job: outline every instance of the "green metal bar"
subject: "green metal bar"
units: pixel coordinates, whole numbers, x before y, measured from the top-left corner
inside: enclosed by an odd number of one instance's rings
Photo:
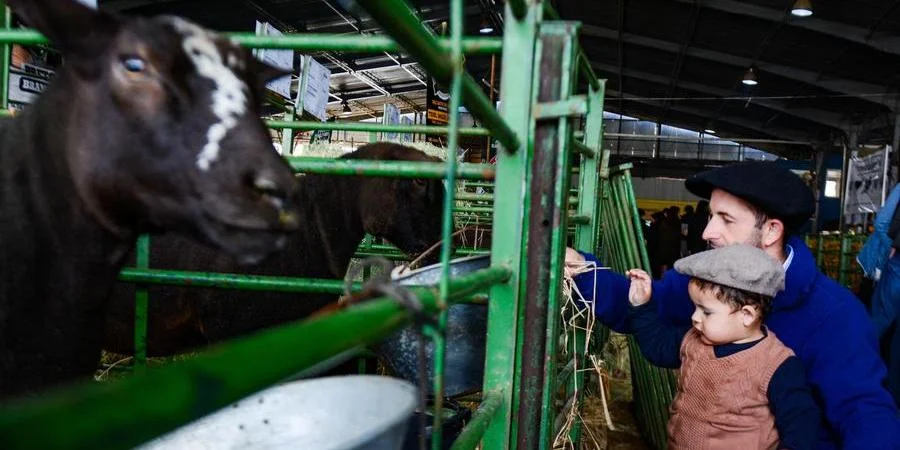
[[[570,173],[568,144],[570,143],[568,115],[534,122],[534,149],[530,164],[529,196],[526,201],[528,212],[527,266],[523,309],[523,332],[518,344],[522,369],[515,388],[518,402],[513,405],[517,412],[517,419],[514,425],[516,448],[545,449],[550,445],[554,416],[551,393],[555,375],[557,332],[559,325],[556,312],[561,292],[565,235],[555,230],[566,229],[569,188],[568,177]],[[534,78],[542,81],[533,85],[532,104],[564,102],[572,93],[574,51],[578,24],[569,22],[543,22],[540,29],[536,53],[538,60],[534,66]],[[549,319],[552,310],[554,320]],[[537,117],[532,109],[532,118]]]
[[[839,271],[838,278],[841,285],[846,287],[848,286],[847,267],[847,257],[849,246],[849,240],[847,236],[842,233],[840,236],[840,252],[838,256]]]
[[[91,382],[68,388],[41,398],[26,399],[16,404],[7,404],[0,412],[0,440],[6,450],[26,448],[55,449],[127,449],[218,409],[339,353],[383,338],[408,322],[409,312],[392,300],[381,299],[363,303],[336,313],[272,329],[216,347],[193,358],[112,383],[100,384]],[[509,279],[511,271],[503,266],[495,266],[453,280],[450,287],[451,300],[466,297]],[[428,314],[437,310],[437,293],[433,288],[412,288]]]
[[[526,262],[524,256],[527,229],[525,200],[528,195],[528,161],[533,151],[533,140],[531,132],[531,97],[534,74],[530,69],[521,71],[504,70],[501,74],[501,114],[523,141],[523,150],[512,154],[504,153],[498,155],[495,191],[504,193],[495,199],[492,229],[504,231],[494,235],[492,241],[492,262],[507,264],[514,269],[514,275],[508,283],[491,288],[490,296],[486,345],[487,353],[483,392],[496,392],[502,400],[502,405],[484,433],[483,448],[494,450],[511,449],[513,410],[513,382],[518,371],[516,355],[520,304],[524,299],[522,291],[526,278],[523,271]],[[527,13],[520,19],[515,18],[507,2],[504,19],[502,67],[533,67],[538,24],[542,9],[534,3],[527,5]]]
[[[221,33],[247,48],[290,49],[302,52],[327,51],[364,53],[401,52],[404,48],[394,40],[387,36],[308,33],[277,36],[261,36],[246,32]],[[467,54],[499,54],[502,50],[502,39],[487,37],[467,37],[462,40],[463,51]],[[24,45],[42,45],[49,44],[48,40],[37,31],[32,29],[14,30],[0,30],[0,43],[18,43]],[[447,52],[451,45],[447,39],[435,38],[436,46]]]
[[[589,224],[577,225],[574,243],[575,248],[593,253],[597,252],[597,242],[600,230],[599,173],[599,157],[587,157],[583,154],[580,163],[577,215],[589,217]],[[601,84],[599,91],[589,87],[588,100],[588,113],[585,119],[585,129],[584,146],[596,155],[602,148],[602,137],[604,98],[604,90],[605,84]],[[583,329],[575,329],[569,345],[569,353],[574,356],[571,362],[573,370],[577,359],[578,366],[583,368],[587,365],[584,353],[588,335]],[[567,394],[571,395],[578,390],[585,390],[585,376],[583,371],[573,372],[567,381]],[[573,426],[570,435],[572,442],[580,442],[581,424],[578,420]],[[577,149],[578,140],[573,139]],[[566,377],[564,372],[561,376]]]
[[[357,0],[357,4],[363,7],[383,28],[386,32],[397,40],[404,43],[404,48],[419,61],[423,68],[439,82],[450,86],[453,73],[453,63],[447,57],[448,53],[439,46],[434,35],[427,30],[420,19],[416,16],[405,0]],[[507,151],[515,152],[523,142],[496,111],[494,106],[485,95],[477,82],[470,76],[466,74],[461,81],[462,102],[476,119],[480,120],[484,128],[491,130],[494,137],[502,143]]]
[[[578,52],[578,70],[592,89],[599,90],[601,81],[594,72],[589,59],[583,49],[579,47]],[[548,19],[555,20],[560,20],[561,18],[559,14],[552,5],[551,1],[543,1],[544,13]]]
[[[575,152],[584,156],[587,158],[594,158],[598,152],[596,150],[585,145],[577,141],[573,140],[572,145]]]
[[[533,115],[536,120],[557,118],[562,117],[566,117],[581,116],[587,113],[587,99],[583,96],[574,96],[570,98],[556,101],[537,103],[533,109]]]
[[[482,438],[488,426],[498,413],[503,403],[501,396],[491,393],[487,393],[478,408],[452,445],[450,450],[474,450]]]
[[[462,193],[458,193],[455,198],[460,201],[468,201],[493,202],[494,198],[493,194],[484,194]]]
[[[135,348],[134,353],[134,366],[140,370],[146,369],[147,351],[147,329],[149,293],[146,285],[139,284],[135,286],[135,303],[134,344]],[[145,269],[149,268],[150,249],[150,236],[146,234],[142,234],[138,238],[136,246],[136,267],[140,269]]]
[[[589,225],[591,222],[591,217],[584,215],[571,215],[567,217],[569,218],[569,223],[579,225]]]
[[[447,170],[445,179],[447,186],[456,186],[456,168],[459,143],[459,112],[462,95],[462,82],[464,74],[464,65],[460,42],[463,31],[463,9],[462,0],[450,0],[450,11],[451,48],[450,55],[451,71],[450,94],[448,109],[449,123]],[[438,320],[439,328],[442,332],[446,329],[448,317],[447,303],[449,294],[450,268],[450,258],[453,243],[451,237],[454,226],[452,210],[455,204],[455,189],[446,189],[442,223],[441,268],[441,278],[439,284],[439,302],[440,312]],[[442,333],[434,341],[434,416],[431,439],[432,450],[442,450],[443,445],[442,430],[443,418],[444,370],[446,342]],[[407,8],[409,14],[413,12]]]
[[[339,294],[343,293],[344,287],[342,280],[321,279],[305,279],[269,276],[237,274],[215,273],[145,269],[123,268],[119,275],[119,281],[142,284],[159,284],[203,288],[230,289],[258,291],[288,292],[301,293],[330,293]]]
[[[0,86],[0,109],[7,110],[9,106],[9,86],[11,55],[11,47],[10,43],[4,43],[0,52],[0,82],[3,86]],[[12,13],[11,9],[7,7],[7,2],[4,0],[0,0],[0,8],[3,12],[3,30],[9,30],[12,26]]]
[[[464,206],[456,206],[453,208],[453,212],[476,213],[493,213],[493,207],[486,207]]]
[[[329,158],[295,157],[285,157],[294,170],[298,172],[333,175],[350,176],[399,177],[406,178],[443,178],[446,174],[447,163],[431,162],[337,159]],[[456,164],[455,176],[461,179],[484,180],[494,179],[495,170],[494,166],[483,164],[468,164]]]
[[[266,120],[266,124],[269,128],[278,129],[288,129],[305,131],[326,130],[367,132],[386,132],[411,133],[433,135],[444,135],[449,133],[449,127],[420,125],[389,125],[378,123],[354,122],[330,122],[300,121]],[[460,128],[460,134],[467,136],[490,136],[490,131],[484,128]]]

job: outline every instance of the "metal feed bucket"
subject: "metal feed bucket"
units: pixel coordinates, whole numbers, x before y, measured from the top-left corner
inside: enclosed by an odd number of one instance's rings
[[[487,305],[471,304],[455,304],[449,308],[447,326],[445,332],[446,345],[445,362],[444,395],[450,397],[481,390],[484,370],[487,321]],[[418,379],[417,350],[419,343],[418,335],[413,327],[408,327],[385,339],[375,347],[375,351],[393,372],[397,376],[415,383]],[[441,269],[438,263],[394,277],[394,281],[402,285],[434,285],[440,282]],[[490,255],[483,255],[450,260],[451,277],[458,277],[490,266]],[[429,394],[433,394],[432,388],[434,347],[430,340],[426,344],[426,360]]]
[[[264,390],[139,447],[146,450],[173,449],[303,449],[329,450],[400,450],[403,446],[407,425],[416,405],[418,396],[416,388],[408,382],[388,377],[356,375],[313,379],[288,383]]]

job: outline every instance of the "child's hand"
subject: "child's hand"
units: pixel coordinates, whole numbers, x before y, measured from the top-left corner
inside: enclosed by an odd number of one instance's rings
[[[629,302],[634,306],[640,306],[650,301],[652,290],[651,278],[648,273],[640,269],[632,269],[625,274],[630,278],[631,282],[629,293]]]
[[[585,258],[573,248],[567,247],[565,255],[565,275],[569,277],[573,277],[578,274],[575,272],[585,264]]]

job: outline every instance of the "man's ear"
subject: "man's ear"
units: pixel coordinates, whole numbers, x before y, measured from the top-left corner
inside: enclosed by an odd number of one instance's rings
[[[785,237],[786,230],[783,222],[778,219],[767,219],[763,225],[762,230],[762,235],[761,239],[763,248],[766,248],[776,244],[780,241],[783,242]]]

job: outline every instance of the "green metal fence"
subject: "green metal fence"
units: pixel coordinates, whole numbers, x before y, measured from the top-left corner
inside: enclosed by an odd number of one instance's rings
[[[389,36],[286,35],[278,38],[236,34],[235,39],[251,47],[368,52],[405,50],[438,80],[451,87],[450,124],[444,127],[301,122],[292,111],[284,121],[269,121],[270,127],[288,130],[336,129],[447,134],[452,156],[460,135],[490,135],[503,145],[496,166],[457,163],[453,156],[445,163],[346,161],[288,157],[295,171],[348,175],[442,178],[452,187],[458,179],[492,181],[495,193],[490,211],[470,208],[459,213],[489,213],[492,228],[503,232],[492,235],[491,267],[460,278],[449,278],[450,238],[456,190],[449,188],[445,204],[441,260],[444,272],[439,286],[413,288],[426,312],[438,315],[438,324],[445,325],[447,306],[479,292],[489,291],[487,350],[482,404],[452,448],[472,449],[480,442],[485,449],[532,448],[548,449],[559,431],[558,416],[566,409],[556,404],[561,391],[564,405],[579,405],[584,377],[556,354],[561,320],[557,311],[567,230],[573,225],[575,247],[594,252],[599,234],[600,205],[597,196],[604,85],[591,71],[577,45],[578,23],[543,20],[545,5],[515,0],[506,3],[504,40],[462,37],[462,0],[451,0],[451,39],[438,39],[427,31],[404,0],[357,0],[380,23]],[[124,380],[106,384],[89,383],[11,405],[0,411],[0,441],[5,448],[128,448],[220,408],[344,351],[378,340],[409,323],[411,314],[385,298],[326,316],[289,324],[215,347],[195,357],[164,368],[147,368]],[[137,266],[123,271],[119,279],[138,284],[138,321],[146,320],[147,284],[186,284],[227,289],[340,292],[340,281],[165,271],[147,268],[149,239],[139,240]],[[499,114],[463,67],[463,53],[496,53],[502,50],[503,66],[533,69],[503,71],[501,85],[502,110]],[[444,342],[439,331],[431,333],[436,345],[435,371],[436,411],[431,448],[440,448]],[[0,30],[0,43],[45,44],[43,37],[32,31]],[[569,217],[571,162],[578,153],[577,211]],[[458,108],[462,102],[484,128],[459,128]],[[146,322],[136,328],[137,354],[145,358]],[[591,88],[587,95],[574,95],[580,73]],[[573,139],[575,117],[584,117],[585,129]],[[370,253],[392,253],[391,249],[366,244]],[[576,426],[569,435],[577,443],[580,429]]]
[[[601,170],[602,184],[601,188],[603,205],[600,209],[603,213],[602,224],[603,231],[602,250],[602,260],[607,263],[615,270],[622,273],[632,268],[641,268],[650,272],[649,262],[631,181],[630,163],[606,170]],[[668,417],[668,407],[674,397],[676,381],[672,371],[653,366],[644,359],[636,342],[629,336],[629,349],[636,416],[645,437],[656,448],[661,450],[667,447],[666,428]],[[598,342],[605,342],[610,330],[604,329],[598,338]]]

